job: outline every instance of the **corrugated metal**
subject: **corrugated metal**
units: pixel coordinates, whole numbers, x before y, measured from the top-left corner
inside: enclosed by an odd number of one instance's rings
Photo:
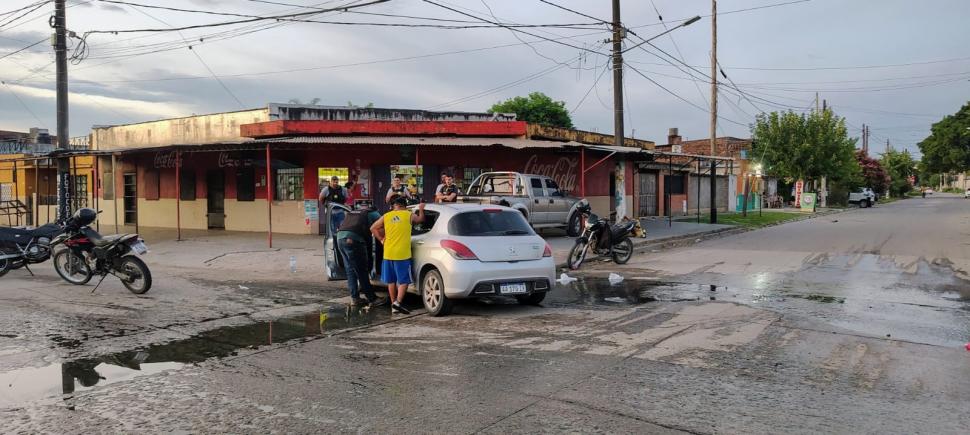
[[[298,136],[292,137],[258,139],[253,142],[258,143],[283,143],[306,144],[348,144],[355,145],[360,144],[432,146],[502,146],[516,149],[533,148],[551,148],[578,147],[583,145],[575,142],[567,142],[532,140],[526,139],[482,137],[425,137],[403,136]]]

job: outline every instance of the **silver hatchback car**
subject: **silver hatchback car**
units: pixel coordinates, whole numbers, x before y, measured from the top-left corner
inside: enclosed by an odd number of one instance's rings
[[[412,254],[415,283],[409,290],[420,295],[424,305],[430,314],[437,316],[445,315],[451,312],[453,299],[493,296],[513,296],[522,304],[539,304],[551,288],[555,273],[555,266],[550,246],[535,233],[521,213],[511,208],[494,205],[464,204],[426,204],[425,221],[412,228]],[[328,231],[325,251],[328,279],[343,279],[343,263],[334,249],[336,237]],[[375,244],[373,252],[371,277],[379,281],[380,244]]]

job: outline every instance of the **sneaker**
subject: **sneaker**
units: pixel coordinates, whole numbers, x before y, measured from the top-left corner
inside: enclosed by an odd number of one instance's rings
[[[388,304],[388,299],[386,298],[380,297],[376,297],[372,300],[368,302],[371,307],[379,307],[384,306]]]
[[[396,303],[392,303],[391,306],[391,313],[394,314],[401,313],[399,310],[399,305]]]
[[[410,310],[407,309],[397,303],[393,303],[392,306],[392,313],[394,309],[397,312],[403,314],[411,314]]]

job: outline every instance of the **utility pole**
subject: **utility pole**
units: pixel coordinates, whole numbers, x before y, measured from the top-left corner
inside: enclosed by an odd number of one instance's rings
[[[717,27],[716,23],[717,19],[717,11],[716,0],[712,0],[712,39],[711,62],[711,102],[710,125],[710,139],[711,157],[716,156],[716,138],[717,116]],[[710,162],[710,224],[717,224],[716,189],[716,160],[712,158]]]
[[[66,0],[55,0],[54,31],[55,29],[54,46],[56,57],[56,102],[57,146],[58,152],[66,152],[69,148],[68,94],[66,7]],[[62,220],[69,218],[71,182],[69,161],[67,157],[59,157],[57,161],[58,183],[58,218]]]
[[[624,32],[621,21],[620,0],[612,0],[612,25],[613,31],[612,44],[613,78],[614,100],[614,146],[624,146],[624,124],[623,81],[622,41]]]

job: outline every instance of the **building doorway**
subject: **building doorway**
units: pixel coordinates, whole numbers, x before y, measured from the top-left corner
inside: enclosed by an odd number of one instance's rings
[[[137,178],[135,173],[123,173],[123,201],[124,223],[126,225],[137,225],[137,186],[136,182]]]
[[[224,207],[225,199],[225,174],[223,170],[207,171],[206,181],[207,189],[207,206],[208,228],[212,228],[225,229],[225,211]]]
[[[657,172],[638,172],[639,179],[638,192],[638,217],[657,216]]]

